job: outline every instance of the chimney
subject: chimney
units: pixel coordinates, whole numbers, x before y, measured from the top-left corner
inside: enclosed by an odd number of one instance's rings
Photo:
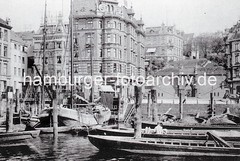
[[[10,18],[7,17],[6,19],[6,23],[10,26],[11,25],[11,21]]]

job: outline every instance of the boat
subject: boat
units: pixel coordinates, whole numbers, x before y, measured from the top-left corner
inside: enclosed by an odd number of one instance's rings
[[[70,38],[70,51],[71,59],[70,57],[71,63],[70,62],[71,72],[71,84],[73,84],[68,86],[71,87],[70,94],[70,96],[68,96],[68,103],[64,104],[60,107],[58,107],[58,126],[63,127],[73,128],[74,127],[81,127],[81,126],[85,127],[89,127],[95,125],[103,124],[110,120],[111,114],[111,112],[109,108],[104,106],[100,104],[96,104],[94,101],[94,97],[91,98],[92,103],[90,103],[84,98],[77,94],[80,94],[76,92],[74,92],[74,83],[73,81],[74,77],[74,73],[73,69],[74,65],[73,50],[75,43],[74,45],[73,36],[73,9],[71,9],[70,21],[69,29],[70,33],[69,32]],[[38,117],[40,121],[40,124],[36,126],[37,128],[46,127],[51,127],[53,123],[53,107],[49,107],[51,108],[44,108],[41,112]],[[42,106],[44,107],[45,102],[44,91],[45,89],[43,85],[42,88]],[[43,34],[44,39],[44,43],[46,43],[46,37],[47,33]],[[47,25],[45,21],[44,25],[44,29],[46,29]],[[45,9],[45,19],[46,21],[46,7]],[[66,69],[62,68],[61,75],[64,70]],[[92,88],[92,96],[94,90]],[[72,2],[71,4],[71,8],[73,7]],[[43,60],[44,58],[44,51],[43,53]],[[43,79],[44,78],[44,74],[42,74]],[[43,68],[44,66],[44,60],[43,62]],[[90,75],[93,76],[93,73]],[[38,70],[37,67],[36,70]]]
[[[86,126],[91,126],[101,124],[103,124],[109,120],[111,116],[111,112],[110,109],[105,107],[101,105],[96,105],[92,108],[91,106],[90,109],[85,108],[73,109],[63,107],[59,107],[58,110],[58,125],[61,126],[73,127]],[[54,108],[47,108],[43,110],[38,117],[40,121],[40,123],[39,127],[42,127],[51,125],[51,120],[53,109]]]
[[[116,136],[89,135],[88,137],[90,142],[101,151],[105,151],[109,152],[114,151],[120,151],[140,154],[155,155],[178,156],[200,156],[223,157],[240,157],[240,144],[231,145],[215,135],[209,135],[214,137],[215,141],[210,141],[206,140],[202,141],[177,139],[151,138],[140,138],[136,139],[132,137]]]
[[[142,137],[151,138],[159,138],[178,139],[182,139],[201,140],[206,140],[208,136],[207,137],[206,132],[201,131],[187,130],[167,130],[167,132],[163,134],[148,133],[144,133],[144,130],[142,130]],[[127,130],[121,129],[116,129],[102,128],[98,128],[93,131],[90,132],[90,134],[100,135],[115,136],[124,136],[133,137],[134,135],[134,130],[132,129]],[[211,131],[217,133],[220,137],[227,141],[240,141],[240,132],[238,131],[225,131],[221,132],[217,131]]]
[[[212,125],[206,124],[195,124],[179,123],[176,122],[172,123],[164,123],[163,121],[163,128],[168,129],[175,129],[182,130],[186,129],[190,130],[236,130],[240,131],[240,126],[238,125],[229,125],[223,124],[215,125],[217,124]],[[153,122],[142,122],[142,128],[144,128],[148,127],[153,128],[157,126],[157,123]]]
[[[0,142],[3,143],[13,143],[13,142],[25,140],[35,138],[39,136],[40,132],[40,130],[36,130],[32,131],[28,131],[18,132],[4,133],[0,133]]]

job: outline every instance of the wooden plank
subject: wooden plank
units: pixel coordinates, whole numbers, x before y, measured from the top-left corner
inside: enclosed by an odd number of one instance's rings
[[[216,133],[212,132],[207,132],[207,136],[208,135],[218,142],[222,145],[224,145],[224,146],[233,148],[233,145],[230,144],[217,135]]]

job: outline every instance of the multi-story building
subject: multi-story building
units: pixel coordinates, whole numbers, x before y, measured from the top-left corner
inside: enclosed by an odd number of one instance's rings
[[[45,75],[52,76],[66,76],[68,72],[68,69],[66,65],[68,61],[68,54],[69,56],[67,49],[69,49],[68,38],[68,25],[63,23],[63,20],[61,15],[59,15],[57,22],[47,23],[46,28],[47,32],[46,37],[46,49],[44,55],[45,53]],[[33,39],[34,47],[33,51],[34,59],[34,63],[37,67],[40,72],[41,73],[42,73],[43,61],[43,41],[44,43],[43,36],[44,24],[42,24],[39,30],[34,34]]]
[[[11,64],[10,59],[11,59],[10,50],[10,32],[12,28],[10,25],[10,20],[7,20],[5,21],[0,18],[0,93],[4,91],[5,91],[6,87],[10,85],[11,76],[10,69]]]
[[[136,20],[134,17],[135,14],[132,8],[128,8],[124,6],[119,6],[118,1],[116,0],[74,0],[74,40],[75,44],[74,53],[74,68],[75,74],[83,76],[91,75],[91,70],[93,71],[93,75],[103,76],[103,78],[110,77],[106,81],[110,85],[116,85],[116,80],[123,78],[120,76],[137,76],[141,75],[144,76],[145,72],[144,66],[145,56],[145,47],[144,43],[145,39],[145,34],[143,28],[144,24],[142,20]],[[133,92],[130,87],[126,90],[129,95]],[[98,93],[97,88],[93,92]]]
[[[238,23],[231,28],[228,32],[227,40],[226,43],[227,47],[228,63],[228,76],[227,74],[228,80],[227,78],[229,85],[230,83],[230,93],[233,94],[240,94],[240,20]]]
[[[10,56],[11,64],[10,71],[11,75],[11,79],[10,83],[14,90],[14,92],[17,88],[21,94],[24,80],[24,74],[26,74],[27,68],[27,57],[28,59],[27,51],[28,49],[24,42],[15,32],[11,31],[11,45],[10,49],[11,53],[11,58]]]
[[[146,58],[147,60],[158,59],[163,59],[166,61],[177,61],[182,60],[184,59],[183,52],[183,34],[184,33],[179,30],[177,30],[175,26],[167,26],[163,24],[159,27],[150,27],[146,28]]]
[[[129,9],[123,6],[119,7],[117,0],[74,0],[74,33],[76,46],[75,51],[75,67],[78,74],[83,75],[90,75],[91,65],[90,57],[93,53],[93,71],[95,75],[110,76],[116,76],[117,74],[127,76],[133,76],[144,75],[144,50],[145,52],[144,39],[145,36],[143,28],[144,24],[142,20],[136,20],[134,17],[135,14],[132,8]]]

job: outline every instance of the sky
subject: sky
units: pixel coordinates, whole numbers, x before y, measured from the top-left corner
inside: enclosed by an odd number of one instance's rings
[[[194,33],[197,35],[201,33],[211,32],[222,31],[227,28],[230,28],[240,20],[240,0],[128,0],[127,2],[129,7],[132,6],[136,14],[136,19],[142,17],[145,23],[145,27],[159,26],[163,23],[170,25],[176,25],[176,28],[182,30],[186,33]],[[0,18],[4,19],[8,16],[11,20],[11,22],[14,31],[37,30],[42,20],[44,12],[44,6],[45,0],[0,0]],[[47,0],[48,4],[48,9],[47,13],[53,17],[53,18],[57,16],[59,12],[63,12],[66,22],[68,19],[70,7],[70,0]],[[119,0],[122,5],[124,0]]]

